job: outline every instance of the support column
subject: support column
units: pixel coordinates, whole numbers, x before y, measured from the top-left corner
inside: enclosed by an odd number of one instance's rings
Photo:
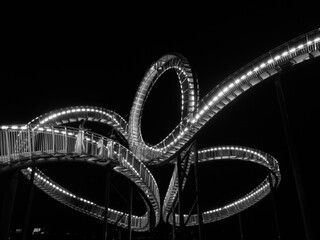
[[[17,170],[9,176],[7,181],[3,181],[3,187],[2,191],[3,195],[0,218],[0,239],[8,239],[9,237],[9,233],[11,225],[12,218],[15,200],[18,182],[19,174],[19,170]]]
[[[242,222],[241,213],[238,213],[238,219],[239,225],[240,235],[240,239],[243,240],[244,240],[243,230],[243,226]]]
[[[306,202],[304,194],[303,186],[299,169],[298,162],[295,151],[294,143],[292,134],[291,130],[289,126],[289,120],[285,100],[285,98],[280,80],[280,77],[276,77],[275,82],[275,87],[282,120],[282,122],[285,134],[289,156],[293,173],[295,184],[296,189],[298,197],[300,209],[302,217],[305,232],[306,240],[312,240],[312,236],[310,224],[308,219],[310,219],[306,208]]]
[[[193,149],[194,149],[195,158],[194,165],[195,183],[195,188],[197,200],[196,204],[198,217],[198,234],[199,240],[201,240],[203,239],[202,234],[203,222],[202,213],[199,200],[200,200],[199,193],[199,184],[198,165],[198,154],[197,143],[198,142],[194,141]]]
[[[128,224],[128,239],[131,240],[132,238],[132,233],[131,228],[132,228],[131,224],[132,214],[132,206],[133,200],[132,202],[133,194],[133,187],[134,186],[130,185],[129,190],[129,209]]]
[[[280,226],[279,221],[277,209],[275,199],[274,188],[272,182],[271,174],[269,173],[268,179],[270,187],[271,192],[271,196],[273,208],[274,218],[276,227],[277,239],[280,240],[281,240]]]
[[[107,220],[109,204],[110,188],[110,182],[111,168],[108,164],[106,167],[106,176],[105,193],[105,204],[104,219],[103,234],[104,238],[102,239],[107,240],[108,238],[108,220]]]
[[[178,183],[178,196],[179,200],[178,202],[179,220],[179,238],[180,240],[184,240],[184,230],[185,226],[184,225],[184,221],[182,205],[183,201],[182,202],[183,197],[182,196],[182,185],[183,179],[181,165],[181,156],[182,155],[178,154],[177,161],[177,165]]]
[[[31,235],[30,228],[30,217],[32,208],[32,204],[34,195],[34,182],[35,170],[35,166],[33,165],[30,177],[28,190],[28,197],[26,213],[24,223],[22,240],[27,240],[30,236]]]
[[[175,205],[173,205],[172,214],[173,218],[172,223],[172,240],[175,240],[176,236],[176,229],[175,214]]]

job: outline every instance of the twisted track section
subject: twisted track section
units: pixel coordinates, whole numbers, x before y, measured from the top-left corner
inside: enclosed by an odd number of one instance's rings
[[[243,67],[226,78],[199,101],[199,89],[197,79],[194,79],[191,68],[188,62],[182,55],[174,53],[163,56],[151,65],[145,74],[138,89],[132,106],[128,124],[121,116],[114,112],[103,108],[88,106],[73,107],[56,110],[40,116],[31,121],[29,125],[34,124],[32,129],[24,126],[19,128],[19,137],[14,142],[10,142],[8,136],[9,132],[18,128],[5,126],[1,127],[1,170],[9,169],[22,163],[26,159],[40,159],[35,153],[30,140],[30,131],[38,131],[48,124],[61,125],[71,122],[79,121],[84,118],[93,122],[102,122],[116,129],[129,142],[129,150],[119,144],[118,160],[114,169],[128,178],[140,188],[142,197],[146,202],[147,213],[143,216],[134,216],[132,221],[133,231],[145,231],[151,228],[147,217],[150,205],[155,213],[155,226],[160,220],[160,200],[158,188],[154,178],[147,167],[173,162],[178,154],[185,156],[183,164],[187,175],[195,155],[189,148],[204,126],[221,110],[240,95],[259,83],[278,73],[285,68],[319,56],[320,38],[320,30],[316,29],[290,41],[272,50]],[[153,146],[145,142],[141,133],[141,120],[144,104],[153,86],[162,74],[171,68],[176,72],[180,84],[181,96],[181,121],[163,140]],[[230,216],[250,207],[269,193],[271,187],[277,187],[281,178],[278,162],[271,156],[261,151],[244,147],[232,146],[225,146],[200,150],[198,156],[200,162],[216,161],[226,159],[237,161],[247,161],[264,166],[271,173],[271,182],[267,178],[254,189],[244,196],[235,201],[214,209],[201,213],[205,223],[213,222]],[[54,198],[72,208],[94,217],[101,218],[103,207],[94,205],[90,201],[79,198],[60,186],[52,187],[57,185],[42,172],[37,171],[36,185]],[[172,223],[174,216],[176,224],[179,224],[179,219],[172,211],[177,191],[177,172],[175,167],[163,204],[162,210],[163,220]],[[107,220],[123,227],[128,227],[128,218],[126,214],[111,209]],[[195,213],[188,220],[187,225],[190,226],[199,224],[198,217]],[[100,159],[92,152],[88,158],[75,157],[71,159]],[[51,151],[45,153],[52,157],[57,157],[54,147]],[[58,129],[51,127],[51,133],[54,137]],[[119,223],[119,215],[126,215],[123,222]],[[28,178],[31,171],[27,169],[22,170]],[[66,151],[60,159],[66,158],[71,155]],[[25,129],[29,129],[29,133],[26,135]],[[65,135],[68,139],[67,129]],[[21,168],[26,167],[23,163]],[[92,145],[96,144],[92,140]]]

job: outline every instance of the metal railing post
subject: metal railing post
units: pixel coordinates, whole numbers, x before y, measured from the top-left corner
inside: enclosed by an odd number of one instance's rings
[[[94,155],[93,146],[93,133],[91,133],[91,155]]]
[[[52,136],[52,149],[53,153],[57,152],[55,150],[55,139],[54,130],[53,126],[51,126]]]
[[[64,137],[65,141],[64,140],[65,143],[64,150],[66,154],[68,151],[68,132],[66,127],[64,128],[65,130],[65,139]]]
[[[5,130],[5,135],[7,148],[8,158],[8,162],[10,162],[11,158],[11,150],[9,138],[8,132],[9,131]]]
[[[29,154],[28,154],[31,158],[32,154],[32,148],[31,137],[30,130],[30,126],[28,126],[27,129],[28,143],[28,148]]]

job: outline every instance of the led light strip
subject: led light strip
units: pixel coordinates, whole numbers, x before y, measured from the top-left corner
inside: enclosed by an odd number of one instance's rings
[[[306,60],[320,56],[319,48],[320,42],[319,28],[280,46],[245,66],[228,77],[212,90],[198,103],[198,82],[193,77],[191,69],[186,59],[178,54],[172,54],[164,55],[149,68],[143,78],[137,92],[132,108],[128,124],[118,115],[110,111],[95,107],[76,107],[50,113],[35,119],[29,123],[38,123],[37,129],[43,124],[53,123],[63,124],[62,118],[66,118],[68,114],[82,118],[87,117],[94,119],[95,114],[100,114],[102,119],[106,118],[107,123],[118,129],[128,141],[134,157],[148,165],[156,165],[162,163],[175,156],[178,151],[186,147],[196,136],[200,129],[209,121],[224,107],[248,89],[279,72],[286,64],[294,65]],[[141,132],[141,119],[143,107],[152,87],[161,75],[169,69],[174,69],[178,76],[181,92],[181,122],[172,130],[170,134],[157,144],[152,146],[144,142]],[[223,207],[204,212],[203,217],[205,223],[222,219],[246,208],[258,201],[268,194],[270,190],[269,182],[265,180],[255,189],[238,200]],[[272,184],[276,187],[280,179],[280,173],[276,160],[271,157],[267,157],[256,150],[245,148],[232,149],[224,146],[225,149],[213,148],[202,151],[198,155],[215,152],[234,151],[251,155],[253,161],[270,169],[273,173]],[[121,161],[122,165],[115,169],[121,173],[130,172],[126,177],[136,182],[143,182],[132,168],[134,165]],[[148,183],[154,182],[146,191],[147,198],[152,195],[151,203],[157,202],[159,198],[155,180],[146,170],[148,177]],[[168,192],[168,198],[175,198],[173,186]],[[192,216],[189,226],[197,224],[196,216]],[[11,127],[1,126],[1,131],[6,131]],[[164,213],[171,208],[165,207]],[[72,197],[72,195],[62,192],[67,196]],[[14,125],[11,129],[18,129]],[[159,215],[156,210],[157,220]],[[204,159],[199,161],[208,161]]]
[[[29,122],[28,125],[35,124],[35,128],[36,128],[46,124],[55,124],[59,125],[67,123],[65,122],[79,121],[79,119],[84,118],[88,121],[100,122],[111,126],[118,130],[118,132],[122,134],[124,138],[128,138],[128,131],[127,133],[128,126],[127,122],[118,114],[116,112],[106,109],[98,107],[92,106],[73,106],[75,107],[60,108],[62,109],[55,110],[37,117]]]

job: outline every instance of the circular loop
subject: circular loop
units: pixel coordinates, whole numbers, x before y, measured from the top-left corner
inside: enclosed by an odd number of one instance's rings
[[[129,136],[129,142],[130,148],[141,160],[146,161],[163,156],[163,148],[160,152],[159,149],[163,144],[164,140],[152,147],[148,144],[144,142],[141,132],[141,120],[143,108],[149,94],[153,86],[164,72],[170,69],[174,69],[177,75],[179,81],[181,93],[181,127],[183,124],[183,120],[194,113],[196,111],[196,107],[199,96],[198,91],[198,84],[197,79],[194,79],[191,68],[186,58],[179,54],[174,53],[162,56],[161,58],[152,64],[146,72],[139,86],[131,109],[129,121],[129,128],[128,132]]]

